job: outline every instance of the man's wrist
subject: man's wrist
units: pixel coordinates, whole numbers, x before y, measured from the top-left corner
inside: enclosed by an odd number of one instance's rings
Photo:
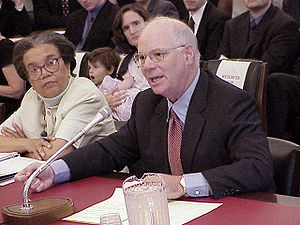
[[[182,187],[184,195],[186,195],[187,194],[186,185],[184,178],[184,176],[182,176],[180,180],[180,184]]]

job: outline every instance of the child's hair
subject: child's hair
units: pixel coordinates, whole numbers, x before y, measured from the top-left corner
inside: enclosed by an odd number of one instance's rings
[[[120,61],[121,60],[119,55],[110,48],[108,47],[104,47],[102,48],[98,48],[87,54],[87,61],[91,63],[99,62],[108,70],[114,69],[113,73],[110,75],[113,77],[115,77]]]

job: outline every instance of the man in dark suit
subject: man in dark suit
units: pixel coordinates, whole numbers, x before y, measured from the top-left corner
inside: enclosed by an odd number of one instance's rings
[[[300,77],[283,73],[272,73],[268,78],[268,93],[267,98],[268,126],[268,136],[285,139],[286,132],[288,132],[293,124],[296,118],[300,118]],[[300,134],[296,134],[295,140],[291,140],[300,144],[299,140]],[[300,71],[298,71],[298,75],[300,75]]]
[[[244,0],[246,5],[249,10],[246,12],[232,19],[226,23],[222,42],[217,55],[223,55],[229,58],[236,58],[257,59],[269,63],[269,72],[282,72],[291,73],[295,62],[298,56],[300,39],[297,22],[278,8],[272,5],[272,0]]]
[[[265,135],[262,131],[260,121],[254,100],[243,91],[209,73],[199,69],[199,54],[196,37],[185,24],[177,20],[164,17],[158,17],[148,24],[140,35],[136,59],[151,87],[138,95],[133,105],[131,117],[127,123],[118,132],[92,144],[69,154],[54,163],[40,175],[32,187],[36,191],[41,191],[56,183],[68,180],[72,180],[120,169],[142,159],[143,171],[159,173],[165,182],[168,198],[178,198],[185,194],[195,197],[212,195],[217,198],[244,192],[257,190],[265,191],[270,189],[272,182],[272,162]],[[19,181],[25,181],[30,173],[36,169],[38,165],[32,165],[16,175],[15,179]]]
[[[294,18],[298,23],[299,28],[300,30],[300,0],[283,0],[282,5],[282,10]]]
[[[12,37],[18,35],[25,36],[30,34],[31,30],[31,28],[29,16],[23,2],[23,0],[0,0],[0,32],[2,36],[7,37]]]
[[[290,75],[285,73],[276,73],[270,74],[268,78],[267,101],[268,136],[280,138],[287,138],[286,133],[292,130],[292,127],[295,127],[294,123],[300,116],[300,54],[294,66],[294,73]],[[295,142],[300,144],[300,134],[293,134],[291,141]]]
[[[111,40],[112,36],[112,32],[111,28],[116,14],[118,10],[118,7],[107,0],[92,0],[88,1],[82,0],[77,0],[83,8],[71,14],[68,23],[66,30],[65,35],[75,46],[77,46],[76,50],[91,51],[97,48],[104,47],[113,47],[113,44]]]
[[[32,0],[33,4],[34,16],[36,28],[42,30],[46,29],[61,28],[65,28],[67,25],[67,21],[69,17],[70,13],[82,8],[79,3],[75,0]]]
[[[135,2],[147,11],[152,17],[159,16],[166,16],[179,19],[179,15],[177,9],[174,4],[168,1],[164,0],[135,0]]]
[[[189,12],[189,17],[184,20],[190,26],[197,38],[198,42],[199,49],[201,56],[201,60],[207,60],[214,59],[219,48],[220,42],[221,42],[225,24],[231,17],[225,13],[216,8],[213,4],[206,0],[196,0],[192,1],[188,0],[183,0],[186,8]],[[190,21],[193,20],[193,22]],[[193,23],[193,25],[190,24]]]

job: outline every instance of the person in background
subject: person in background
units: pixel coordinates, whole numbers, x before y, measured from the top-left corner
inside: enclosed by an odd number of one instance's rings
[[[96,115],[99,110],[107,104],[104,97],[89,79],[80,77],[74,79],[71,74],[76,64],[75,58],[74,45],[70,42],[62,35],[51,32],[45,32],[35,36],[24,38],[17,43],[14,50],[13,59],[14,64],[19,75],[30,82],[32,88],[27,91],[22,101],[20,108],[5,121],[0,126],[1,135],[0,138],[0,152],[19,152],[26,156],[35,158],[41,160],[46,160],[82,130]],[[92,130],[76,143],[67,149],[65,154],[79,147],[115,132],[114,123],[110,117],[104,121],[96,125]]]
[[[300,145],[300,134],[293,132],[293,127],[296,127],[295,122],[300,116],[300,62],[300,54],[294,66],[293,74],[280,73],[276,73],[270,74],[268,78],[267,101],[268,136],[284,139],[288,138],[290,140]],[[286,135],[292,131],[292,138],[290,135]]]
[[[189,13],[189,16],[185,20],[196,36],[198,41],[199,50],[201,54],[201,60],[209,60],[215,58],[221,42],[225,24],[231,17],[214,6],[213,4],[206,0],[192,0],[194,1],[187,0],[183,0],[185,6]]]
[[[23,79],[19,76],[12,61],[12,56],[15,43],[8,39],[0,35],[0,102],[5,104],[5,118],[7,118],[15,111],[19,108],[21,100],[25,92],[25,83]]]
[[[149,14],[142,8],[136,4],[130,4],[121,8],[118,13],[113,24],[113,40],[116,46],[123,52],[127,54],[121,62],[120,66],[116,75],[116,79],[122,80],[126,77],[133,77],[135,90],[142,91],[149,88],[149,84],[143,75],[141,70],[134,60],[134,56],[137,52],[138,39],[145,25],[145,23],[149,18]],[[109,92],[105,95],[109,105],[114,111],[123,104],[125,100],[128,96],[125,91],[117,92],[116,88]],[[129,118],[131,106],[130,106],[126,115],[128,115],[127,119]],[[125,104],[129,107],[128,103]]]
[[[174,4],[177,10],[179,15],[179,19],[182,20],[188,16],[188,13],[182,0],[168,0]]]
[[[216,6],[217,8],[226,13],[231,17],[232,15],[233,0],[209,0],[212,4]]]
[[[112,32],[111,28],[116,14],[119,8],[108,0],[77,0],[82,5],[83,9],[78,10],[70,15],[67,26],[66,30],[65,35],[76,47],[76,51],[91,51],[97,48],[104,47],[113,47],[113,43],[111,41],[112,36]]]
[[[292,124],[296,118],[300,117],[300,77],[283,73],[274,73],[269,75],[268,79],[267,98],[267,102],[268,136],[284,139],[286,139],[286,134],[290,129]],[[300,134],[296,134],[295,140],[291,140],[300,144]],[[299,70],[298,74],[299,76],[300,72]]]
[[[134,3],[134,0],[109,0],[110,2],[114,4],[119,6],[120,7],[121,7],[125,5]]]
[[[179,19],[179,15],[177,9],[174,4],[169,1],[165,0],[135,0],[135,2],[143,8],[149,13],[151,17],[160,16],[166,16]]]
[[[289,16],[280,9],[272,5],[272,0],[243,0],[248,9],[248,11],[228,21],[225,26],[223,37],[217,56],[223,56],[234,59],[254,59],[261,60],[268,63],[270,73],[277,72],[292,73],[294,64],[298,56],[300,47],[300,37],[297,23]]]
[[[110,48],[106,47],[100,48],[94,50],[90,53],[88,53],[87,57],[89,73],[89,77],[104,95],[113,90],[116,89],[116,93],[125,89],[127,97],[124,99],[122,104],[114,109],[113,116],[116,120],[121,121],[127,121],[129,118],[132,104],[135,97],[140,91],[138,88],[135,88],[135,81],[133,77],[127,72],[123,77],[123,81],[116,78],[116,74],[120,61],[120,56],[116,53]]]
[[[95,85],[99,88],[99,87],[102,83],[104,79],[104,78],[108,76],[112,78],[116,77],[117,70],[119,66],[120,61],[120,57],[115,51],[108,47],[103,47],[105,48],[98,48],[87,54],[86,58],[88,62],[89,77]]]
[[[215,199],[243,192],[256,191],[268,191],[272,187],[273,179],[272,161],[265,133],[262,132],[261,123],[254,99],[250,98],[244,91],[199,68],[199,60],[200,56],[196,38],[187,25],[175,19],[158,17],[148,23],[141,34],[138,43],[138,53],[136,58],[152,88],[142,92],[135,98],[130,120],[117,132],[103,139],[75,151],[54,162],[35,179],[31,187],[32,191],[42,191],[57,183],[97,175],[119,169],[140,159],[143,161],[144,172],[150,172],[159,173],[166,185],[167,197],[171,199],[178,198],[182,196],[198,197],[212,195]],[[40,164],[36,163],[31,165],[20,172],[15,176],[15,180],[25,182],[28,178]]]
[[[120,61],[120,56],[111,49],[112,48],[100,48],[96,49],[87,55],[88,66],[89,70],[89,77],[104,95],[108,94],[112,90],[116,89],[115,93],[118,93],[120,91],[126,91],[126,97],[123,101],[123,103],[114,109],[113,114],[113,118],[119,121],[127,121],[129,118],[132,104],[135,97],[140,91],[139,89],[135,87],[135,82],[134,78],[128,73],[124,74],[123,80],[116,79],[116,74]]]
[[[70,13],[82,8],[80,4],[79,4],[77,0],[32,0],[33,5],[35,25],[37,30],[42,30],[58,28],[66,28],[68,19],[69,19]]]
[[[0,34],[5,37],[24,36],[29,35],[31,31],[31,27],[30,20],[28,13],[24,5],[23,0],[0,0]]]

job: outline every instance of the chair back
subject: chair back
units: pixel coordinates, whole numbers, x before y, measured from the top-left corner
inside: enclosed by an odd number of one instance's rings
[[[85,58],[86,56],[86,52],[76,52],[75,56],[76,62],[76,66],[73,72],[75,75],[76,76],[84,76],[82,75],[80,74],[82,73],[87,73],[86,71],[88,71],[87,66],[87,62]],[[81,71],[83,66],[84,64],[84,69],[85,71]]]
[[[232,59],[228,60],[226,59],[225,61],[233,66],[238,62],[248,62],[251,64],[247,68],[245,80],[243,86],[243,90],[245,90],[248,94],[256,99],[256,103],[262,120],[262,126],[265,132],[267,129],[266,105],[266,83],[268,72],[268,68],[267,63],[258,60],[236,59]],[[201,62],[201,67],[206,70],[214,74],[217,74],[218,69],[220,65],[223,60],[219,59],[220,60],[210,60]]]
[[[274,173],[274,181],[276,185],[277,189],[276,193],[286,195],[296,196],[300,196],[300,146],[292,142],[285,140],[276,138],[268,137],[268,142],[272,157],[273,161]]]

